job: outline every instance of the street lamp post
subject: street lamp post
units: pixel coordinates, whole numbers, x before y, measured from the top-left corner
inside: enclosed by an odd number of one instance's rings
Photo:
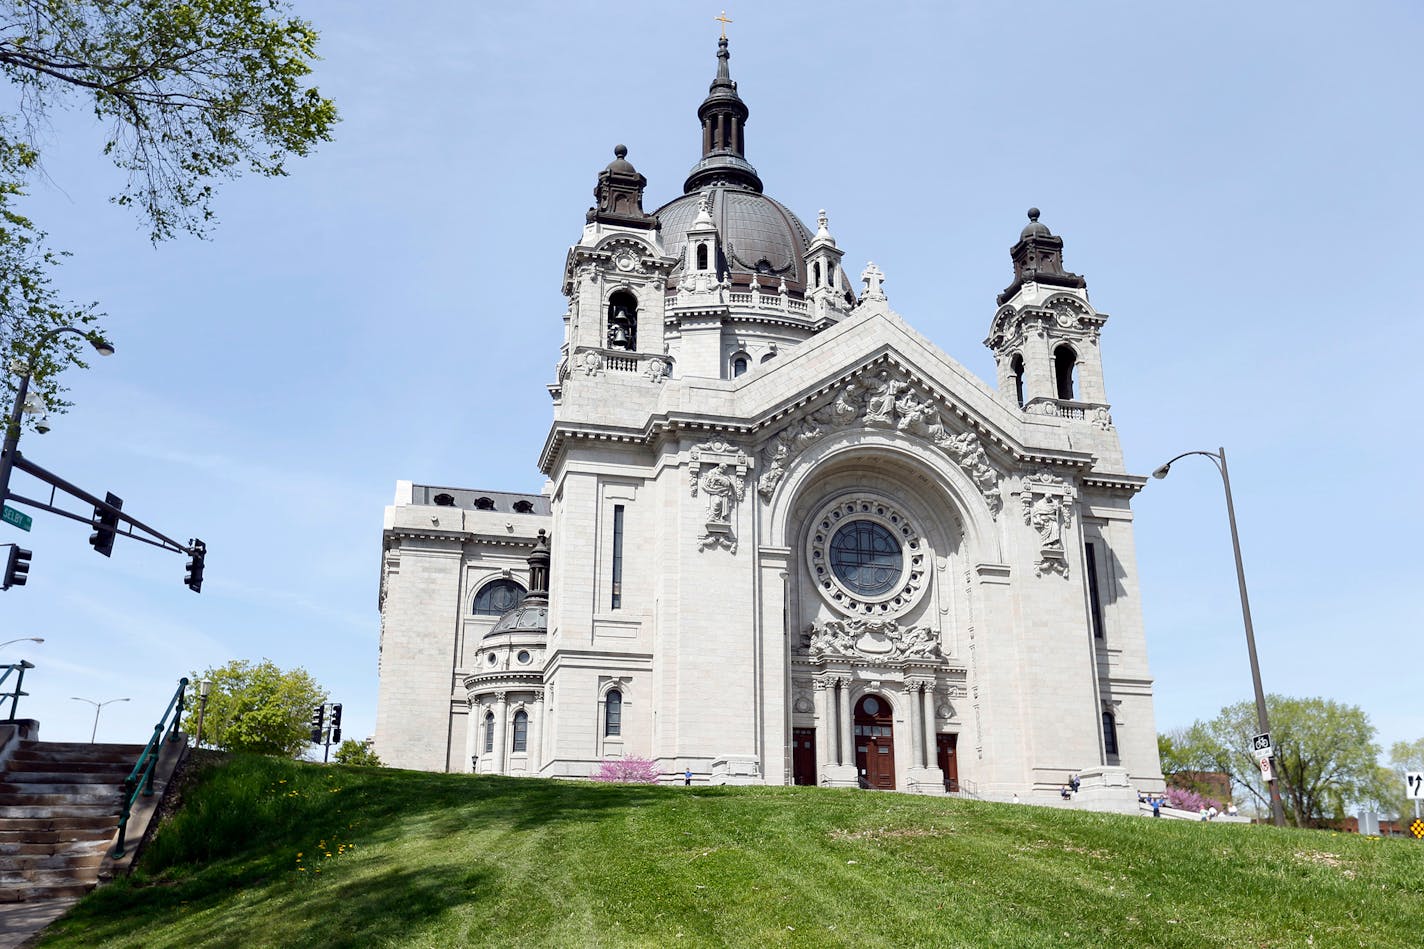
[[[205,712],[212,686],[211,680],[203,679],[197,682],[200,700],[196,730],[195,748],[200,748],[202,737]]]
[[[114,347],[100,336],[69,326],[54,329],[42,335],[31,349],[31,358],[20,378],[15,400],[5,433],[3,447],[0,451],[0,502],[9,497],[9,484],[20,434],[23,409],[34,369],[34,358],[49,341],[65,333],[73,333],[82,337],[103,357],[114,354]]]
[[[41,644],[46,641],[41,637],[21,637],[0,643],[0,648],[16,643],[23,642],[33,642],[37,644]]]
[[[1267,710],[1258,661],[1238,533],[1224,447],[1220,447],[1217,453],[1199,450],[1185,452],[1176,456],[1152,472],[1153,478],[1165,479],[1173,462],[1190,455],[1201,455],[1212,460],[1222,477],[1234,555],[1250,666],[1254,690],[1258,722],[1261,734],[1268,734],[1270,730]],[[1273,822],[1278,827],[1285,827],[1284,813],[1277,781],[1274,774],[1267,782]]]
[[[102,702],[98,702],[82,697],[71,697],[71,699],[92,704],[96,707],[93,729],[91,733],[91,744],[95,742],[100,712],[105,705],[120,702],[131,701],[127,697],[107,700]]]

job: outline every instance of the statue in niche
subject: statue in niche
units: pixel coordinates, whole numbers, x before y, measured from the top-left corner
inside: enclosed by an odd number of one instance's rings
[[[730,507],[732,498],[736,491],[736,483],[730,472],[732,467],[724,462],[709,471],[700,478],[700,487],[707,496],[708,523],[727,523],[730,518]]]
[[[1039,534],[1042,546],[1046,548],[1062,548],[1061,497],[1054,495],[1036,495],[1032,501],[1029,514],[1030,523]]]

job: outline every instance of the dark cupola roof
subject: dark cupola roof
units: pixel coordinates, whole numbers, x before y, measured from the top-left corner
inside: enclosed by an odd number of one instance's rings
[[[658,225],[655,217],[644,212],[642,201],[646,180],[626,158],[628,148],[620,143],[614,148],[615,158],[600,174],[594,192],[597,204],[587,212],[586,219],[589,223],[600,222],[622,226],[649,229],[655,229]]]
[[[1031,208],[1027,211],[1030,223],[1022,230],[1019,241],[1009,250],[1014,266],[1014,280],[997,298],[998,305],[1003,305],[1028,281],[1055,287],[1086,289],[1086,282],[1083,277],[1063,269],[1063,239],[1053,235],[1047,226],[1039,222],[1039,208]]]
[[[697,111],[702,127],[702,158],[692,169],[684,184],[684,194],[691,194],[709,185],[724,184],[744,187],[759,194],[764,188],[754,167],[746,161],[744,132],[749,110],[738,94],[735,81],[730,79],[728,39],[724,36],[719,39],[717,74],[710,86],[708,94]]]
[[[486,635],[486,639],[502,634],[514,632],[541,632],[547,630],[548,610],[548,585],[550,554],[546,530],[540,529],[534,547],[528,558],[530,587],[529,591],[519,603],[504,613]]]

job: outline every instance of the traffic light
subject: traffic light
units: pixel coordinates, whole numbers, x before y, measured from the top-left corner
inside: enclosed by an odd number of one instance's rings
[[[331,729],[330,742],[335,744],[341,742],[341,730],[342,704],[336,703],[331,706],[331,719],[330,717]]]
[[[106,496],[104,505],[95,504],[94,512],[95,532],[90,535],[89,542],[97,552],[107,557],[111,554],[119,522],[118,511],[122,508],[123,500],[109,491]]]
[[[185,582],[189,589],[196,593],[201,592],[206,550],[205,544],[199,539],[191,539],[190,544],[191,556],[186,566]]]
[[[325,716],[325,705],[320,705],[314,708],[311,719],[311,741],[314,743],[321,743]]]
[[[2,589],[7,590],[14,586],[26,585],[32,555],[32,551],[21,548],[17,545],[11,545],[5,570]]]

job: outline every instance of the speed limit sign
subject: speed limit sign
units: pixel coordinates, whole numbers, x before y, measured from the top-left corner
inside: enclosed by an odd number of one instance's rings
[[[1273,770],[1270,758],[1262,757],[1259,762],[1263,779],[1269,782],[1273,780]]]

